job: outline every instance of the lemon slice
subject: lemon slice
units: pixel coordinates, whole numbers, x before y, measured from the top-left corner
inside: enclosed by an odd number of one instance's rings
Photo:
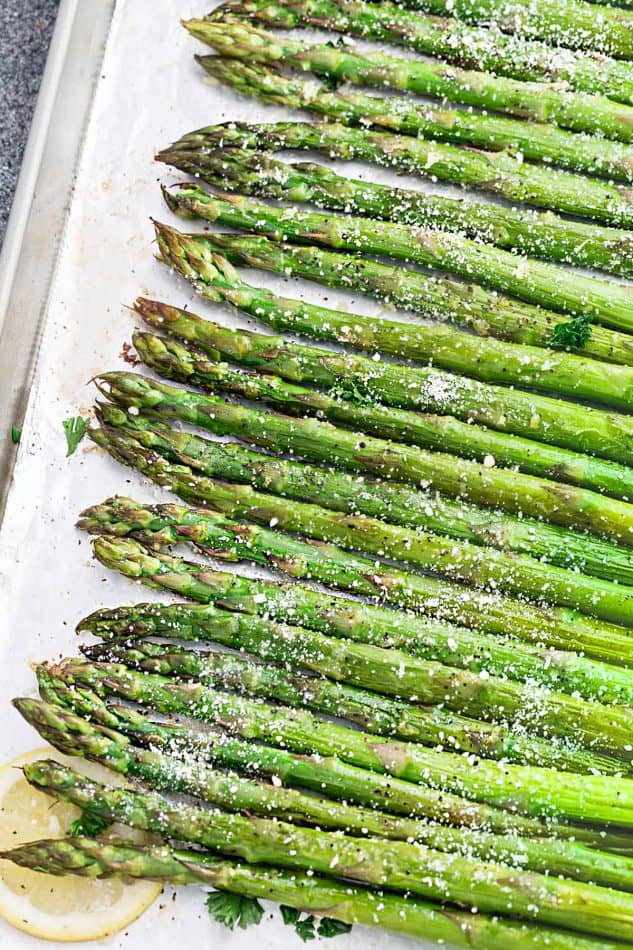
[[[127,883],[117,879],[93,880],[76,876],[58,877],[21,868],[8,861],[0,861],[0,915],[16,928],[44,940],[67,942],[89,941],[104,938],[126,927],[144,912],[162,891],[159,883],[146,881]],[[43,748],[20,756],[0,769],[0,850],[38,839],[64,837],[70,824],[80,813],[77,807],[65,802],[55,802],[48,796],[29,785],[21,771],[21,766],[41,758],[53,758],[97,780],[120,785],[117,776],[97,764],[65,756],[50,748]],[[112,828],[118,838],[139,839],[130,829],[117,825]]]

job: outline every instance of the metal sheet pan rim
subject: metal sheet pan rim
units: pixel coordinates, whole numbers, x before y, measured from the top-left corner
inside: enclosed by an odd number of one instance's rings
[[[80,158],[116,0],[101,0],[88,4],[75,0],[61,0],[0,258],[0,469],[0,519],[3,515],[16,455],[10,436],[12,425],[21,426],[27,407],[30,386],[37,358],[38,343],[43,326],[57,259],[72,197],[75,175]]]

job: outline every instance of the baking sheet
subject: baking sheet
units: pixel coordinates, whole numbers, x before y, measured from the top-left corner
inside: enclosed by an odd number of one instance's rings
[[[151,161],[155,151],[192,128],[229,119],[256,121],[287,118],[288,111],[243,100],[206,80],[191,55],[200,48],[179,25],[179,18],[203,13],[206,3],[153,0],[150,11],[145,0],[119,0],[112,21],[110,36],[48,306],[35,382],[32,388],[0,540],[0,586],[2,629],[0,640],[0,762],[42,743],[9,704],[10,697],[36,693],[30,663],[76,652],[75,622],[97,607],[153,598],[151,593],[109,573],[91,559],[90,540],[73,527],[80,508],[116,493],[152,500],[159,494],[133,473],[113,463],[85,439],[74,456],[67,460],[62,420],[89,410],[96,392],[88,380],[101,370],[128,367],[122,359],[122,344],[129,339],[134,322],[125,307],[140,293],[180,305],[192,302],[196,310],[233,324],[229,311],[195,301],[187,286],[155,261],[150,216],[169,220],[156,181],[178,178]],[[257,930],[230,932],[208,918],[201,889],[181,888],[176,896],[171,890],[125,933],[105,940],[105,945],[133,950],[166,950],[179,941],[233,948],[251,947],[275,948],[297,940],[271,912]],[[351,935],[337,938],[337,948],[365,948],[387,943],[394,949],[411,945],[409,941],[356,927]],[[354,308],[354,298],[294,282],[289,292]],[[0,947],[21,949],[43,944],[0,923]],[[285,281],[257,273],[254,279],[275,289]],[[390,173],[359,167],[356,171],[388,181]],[[362,311],[378,315],[382,308],[363,299]]]
[[[89,411],[96,393],[89,379],[103,370],[131,368],[123,361],[122,344],[130,339],[134,321],[126,307],[140,294],[192,309],[230,325],[249,325],[225,308],[201,302],[183,282],[154,260],[152,217],[187,227],[170,216],[162,201],[157,181],[178,181],[182,176],[152,162],[154,152],[193,128],[226,120],[269,121],[289,118],[289,110],[242,99],[206,78],[191,56],[202,48],[179,26],[179,18],[202,14],[209,5],[201,0],[118,0],[58,263],[49,298],[40,355],[0,539],[0,711],[0,762],[42,744],[9,704],[10,697],[36,693],[30,664],[76,652],[75,622],[95,608],[160,597],[106,571],[91,558],[90,540],[73,527],[80,509],[118,492],[146,501],[168,497],[112,461],[85,439],[74,456],[67,460],[62,420]],[[272,911],[259,928],[231,933],[208,918],[201,888],[180,888],[177,893],[170,889],[130,930],[102,942],[112,948],[167,950],[180,942],[238,950],[258,943],[263,950],[301,944]],[[313,301],[381,317],[384,308],[368,299],[254,271],[253,282]],[[354,162],[339,164],[345,174],[455,195],[464,193]],[[357,950],[387,945],[392,950],[413,946],[413,941],[356,927],[351,934],[336,939],[336,949]],[[41,944],[0,922],[0,947],[23,949]],[[422,950],[435,945],[415,941]]]

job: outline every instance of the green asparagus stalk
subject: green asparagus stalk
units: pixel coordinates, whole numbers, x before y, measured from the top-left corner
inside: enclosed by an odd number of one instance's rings
[[[317,386],[343,398],[440,415],[449,414],[468,423],[468,430],[480,431],[477,422],[486,428],[486,438],[481,440],[479,457],[489,454],[510,464],[526,467],[525,457],[543,450],[535,442],[567,447],[568,453],[542,458],[542,465],[526,466],[531,473],[548,477],[558,472],[565,473],[565,459],[573,471],[573,458],[586,465],[577,452],[582,451],[627,463],[633,462],[633,449],[627,452],[626,442],[610,449],[599,433],[627,433],[628,416],[591,409],[557,399],[477,382],[430,367],[411,367],[382,361],[379,354],[371,358],[287,341],[284,337],[227,328],[183,310],[153,301],[137,300],[135,310],[148,325],[190,345],[188,349],[176,348],[175,353],[183,352],[183,361],[199,355],[203,364],[221,359],[282,377],[290,382]],[[620,488],[606,492],[630,497],[633,486],[626,467],[613,466],[620,478],[606,479],[609,465],[605,467],[605,484],[600,485],[598,461],[593,484],[604,489],[612,483]],[[161,345],[154,335],[137,334],[135,338],[139,351],[150,359],[174,342],[167,340]],[[489,429],[523,437],[517,440],[491,436]],[[622,399],[633,409],[633,381],[629,392],[622,392]],[[592,438],[591,442],[577,430],[590,427]],[[506,448],[507,458],[502,449],[506,446],[517,445],[515,455]],[[435,447],[447,447],[443,436]],[[464,432],[464,449],[468,443],[468,433]]]
[[[368,562],[355,557],[358,571],[348,575],[352,562],[348,554],[343,561],[334,547],[296,542],[279,535],[284,548],[266,562],[294,578],[316,580],[338,588],[371,596],[382,594],[383,600],[442,621],[450,621],[484,632],[506,634],[509,630],[521,640],[546,644],[580,652],[623,666],[631,665],[631,640],[628,631],[560,608],[540,607],[536,613],[532,606],[476,591],[469,592],[468,598],[452,597],[450,588],[417,580],[418,575],[409,575],[414,586],[395,591],[392,584],[385,589],[374,581],[374,574],[364,575],[361,570]],[[158,590],[168,590],[203,604],[227,604],[235,609],[297,622],[317,630],[353,637],[353,629],[368,630],[374,622],[398,643],[398,635],[403,624],[415,634],[424,637],[427,620],[357,602],[331,597],[302,586],[248,580],[238,575],[206,570],[206,565],[171,557],[160,551],[149,552],[131,539],[119,539],[102,536],[94,542],[95,555],[103,565]]]
[[[630,332],[633,328],[630,287],[578,275],[572,280],[564,270],[535,261],[518,262],[515,255],[447,232],[413,229],[405,225],[345,215],[335,215],[267,205],[239,195],[214,196],[196,185],[183,184],[173,191],[163,190],[168,207],[185,217],[195,217],[293,243],[314,244],[340,250],[366,252],[424,265],[477,281],[537,305],[576,316],[582,314],[616,330]]]
[[[475,950],[539,950],[545,940],[549,950],[622,950],[629,945],[557,930],[501,917],[444,908],[418,898],[351,885],[320,876],[232,862],[201,851],[177,851],[163,845],[143,848],[82,838],[67,838],[34,842],[2,852],[0,856],[23,867],[59,875],[75,874],[82,877],[110,879],[146,878],[179,885],[210,885],[220,890],[250,898],[271,900],[318,917],[324,916],[350,924],[361,924]]]
[[[393,190],[407,215],[415,213],[421,226],[459,232],[468,237],[534,257],[600,269],[624,276],[633,276],[631,257],[633,234],[536,211],[502,207],[492,203],[479,203],[401,188]],[[345,160],[356,158],[372,163],[398,167],[424,176],[426,172],[422,163],[415,160],[417,141],[384,133],[363,131],[331,123],[311,123],[285,122],[261,124],[231,123],[206,127],[188,134],[160,153],[158,158],[186,171],[194,168],[203,176],[208,154],[212,158],[217,148],[262,149],[312,149]],[[379,196],[375,184],[364,181],[368,196]],[[304,0],[304,2],[330,2],[330,0]],[[351,0],[334,0],[348,4]],[[372,9],[377,5],[366,3]]]
[[[133,464],[139,442],[150,452],[211,477],[217,474],[219,459],[225,479],[249,485],[254,488],[350,514],[363,514],[412,528],[417,528],[505,551],[531,555],[558,566],[573,569],[582,573],[633,586],[633,552],[626,548],[534,520],[481,509],[445,498],[432,492],[414,490],[403,484],[381,481],[328,468],[270,456],[250,450],[235,442],[212,441],[162,425],[140,414],[132,417],[111,404],[97,406],[96,413],[104,428],[91,431],[91,437],[121,462]],[[151,461],[160,464],[154,455],[150,455]]]
[[[469,23],[495,24],[505,32],[518,34],[526,38],[540,38],[555,46],[593,50],[627,60],[633,58],[633,24],[631,15],[619,10],[579,0],[541,0],[537,6],[526,0],[458,0],[454,3],[449,0],[407,0],[404,6],[444,15],[450,15]]]
[[[236,690],[254,696],[356,721],[377,734],[400,737],[393,731],[408,715],[408,705],[398,701],[381,703],[370,690],[380,682],[381,693],[431,705],[443,704],[445,708],[490,722],[517,722],[520,728],[533,728],[533,714],[523,715],[526,705],[534,702],[534,687],[495,677],[485,680],[487,685],[481,690],[481,676],[458,672],[456,668],[417,659],[401,651],[338,640],[299,628],[278,626],[280,645],[270,645],[261,630],[235,635],[231,629],[219,636],[217,642],[225,644],[227,639],[264,660],[283,664],[282,644],[288,649],[289,674],[282,668],[269,667],[221,653],[191,651],[182,647],[140,643],[132,645],[104,644],[83,648],[89,659],[120,663],[143,672],[194,679],[215,688]],[[543,736],[564,738],[570,734],[570,725],[576,717],[580,723],[576,740],[591,749],[596,743],[584,725],[609,718],[609,710],[599,704],[573,700],[563,694],[543,691],[543,722],[536,728]],[[356,687],[351,693],[339,690],[341,704],[338,710],[326,683],[322,690],[316,682],[313,687],[292,674],[293,668],[306,668],[336,681]],[[431,745],[435,737],[427,731],[421,743]],[[415,729],[415,713],[413,709],[411,720]],[[425,719],[421,728],[429,730]]]
[[[185,525],[198,527],[202,535],[196,540],[209,546],[202,538],[208,528],[214,534],[216,515],[249,520],[266,528],[270,525],[319,541],[338,544],[343,550],[357,551],[413,565],[440,577],[488,590],[498,590],[559,604],[612,623],[633,627],[633,590],[611,582],[559,568],[526,555],[511,555],[458,540],[449,542],[441,536],[384,522],[362,514],[341,514],[330,509],[257,491],[246,484],[234,484],[198,475],[189,468],[173,464],[161,457],[154,457],[139,445],[130,445],[122,457],[158,484],[170,489],[185,501],[210,506],[214,511],[207,526],[203,509],[192,511],[181,506],[155,508],[151,518],[148,510],[127,500],[117,499],[84,511],[78,525],[95,533],[104,533],[116,524],[116,533],[124,534],[124,522],[129,521],[128,531],[165,532],[166,543],[176,543],[173,539]],[[106,436],[99,436],[102,446],[109,448]]]
[[[513,201],[587,218],[612,226],[629,228],[633,226],[633,201],[624,187],[552,168],[520,162],[505,149],[517,150],[516,130],[504,138],[496,136],[498,151],[491,151],[489,120],[486,116],[486,131],[473,143],[473,125],[479,125],[479,117],[459,111],[435,113],[403,99],[374,97],[361,93],[332,92],[310,80],[285,76],[260,64],[214,56],[196,57],[206,72],[225,84],[268,103],[284,105],[313,112],[347,125],[375,127],[408,136],[404,161],[411,162],[406,156],[413,154],[416,170],[429,177],[492,193]],[[556,138],[556,143],[531,145],[526,136],[518,151],[526,158],[590,170],[592,163],[578,158],[582,138],[545,125],[549,139]],[[480,149],[469,149],[424,139],[424,134],[434,140],[439,136],[472,145],[479,143]],[[538,138],[539,127],[526,125],[523,131]],[[561,137],[570,147],[563,157]],[[388,135],[392,148],[398,144]],[[498,122],[510,122],[499,117]]]
[[[451,496],[544,519],[557,524],[586,530],[631,547],[633,526],[630,504],[583,489],[538,479],[525,474],[503,470],[435,452],[426,452],[413,446],[387,441],[336,427],[312,418],[289,417],[225,403],[221,398],[197,393],[132,373],[116,372],[102,375],[97,380],[98,389],[119,406],[146,411],[162,420],[177,419],[199,425],[217,434],[235,432],[234,424],[240,414],[244,425],[242,431],[252,443],[267,446],[274,441],[277,451],[292,451],[301,456],[359,472],[369,472],[439,490]],[[359,412],[355,404],[338,401],[336,405],[351,415]],[[302,390],[296,405],[302,415],[305,411],[303,401],[308,390]],[[272,395],[279,394],[280,387],[276,384],[269,387]],[[236,371],[231,377],[237,382],[239,375]],[[283,387],[286,392],[292,387],[285,383]]]
[[[622,892],[525,871],[518,873],[501,865],[483,863],[471,858],[444,854],[420,844],[376,839],[362,839],[294,826],[289,823],[208,810],[171,801],[153,792],[140,793],[111,787],[88,779],[64,765],[45,760],[24,766],[25,776],[34,787],[59,799],[89,809],[103,818],[223,852],[256,863],[273,864],[326,874],[338,873],[351,880],[438,899],[452,901],[493,913],[505,911],[510,903],[514,915],[531,920],[536,919],[577,930],[627,940],[633,918],[633,898]]]
[[[311,790],[334,799],[382,810],[386,813],[425,820],[435,826],[446,825],[498,834],[521,835],[523,840],[548,838],[569,843],[575,842],[590,848],[630,857],[632,850],[629,835],[604,828],[562,823],[519,815],[424,786],[353,766],[331,756],[295,754],[282,749],[229,735],[206,724],[202,730],[195,725],[176,725],[149,719],[137,709],[105,702],[92,690],[75,685],[69,686],[39,666],[37,672],[41,695],[53,705],[74,713],[147,748],[190,761],[192,756],[215,766],[254,776],[265,776],[287,787]]]
[[[423,785],[534,817],[568,819],[584,824],[604,823],[630,828],[633,823],[633,780],[611,776],[586,776],[569,772],[561,773],[545,768],[515,765],[430,749],[416,743],[405,743],[318,719],[306,710],[264,704],[260,701],[213,690],[198,682],[178,683],[156,674],[141,673],[113,664],[95,664],[70,657],[54,670],[54,675],[67,683],[87,686],[103,696],[114,696],[139,703],[164,714],[182,714],[201,721],[214,723],[243,738],[264,741],[292,752],[336,757],[358,768],[389,775],[418,786]]]
[[[299,672],[282,671],[274,667],[267,669],[260,665],[220,653],[210,654],[205,684],[276,699],[286,704],[348,719],[367,730],[378,734],[431,746],[504,760],[555,768],[562,762],[565,771],[578,771],[594,774],[621,774],[625,768],[622,761],[584,749],[578,743],[562,742],[553,737],[546,740],[524,734],[519,730],[459,715],[441,708],[415,706],[341,683]],[[110,640],[107,644],[81,648],[90,659],[124,662],[133,668],[156,672],[186,673],[190,658],[178,648],[159,647],[151,643],[144,643],[137,648],[126,641]],[[260,657],[266,652],[261,640],[256,651]],[[165,666],[161,663],[165,653]]]
[[[516,670],[525,656],[525,675],[536,675],[530,664],[535,654],[531,648],[522,653],[521,645],[513,641],[508,655],[496,637],[486,638],[480,631],[473,636],[466,630],[409,617],[404,622],[401,613],[372,608],[339,598],[320,600],[308,589],[293,584],[292,595],[285,587],[280,591],[276,584],[236,579],[231,575],[213,573],[205,578],[203,603],[218,601],[229,609],[262,614],[276,620],[291,622],[327,633],[382,645],[397,646],[421,656],[438,659],[476,670],[486,669],[504,673],[511,662]],[[508,624],[522,640],[542,642],[555,649],[543,654],[537,649],[536,657],[545,665],[553,683],[570,682],[577,691],[593,690],[601,697],[606,687],[603,678],[590,673],[591,665],[574,661],[573,654],[580,652],[617,665],[629,665],[633,658],[630,633],[571,613],[566,624],[564,612],[557,609],[545,620],[545,611],[529,626],[522,622],[522,612],[508,610]],[[481,628],[499,634],[505,629],[496,617],[494,601],[474,593],[476,610],[485,605],[490,616],[487,624],[476,623],[476,617],[465,611],[464,618],[470,627]],[[183,576],[181,591],[174,577],[175,591],[189,596],[188,579]],[[153,566],[150,558],[147,565],[150,578],[159,565]],[[189,617],[188,607],[182,606],[186,630]],[[575,636],[570,632],[573,619],[577,619]],[[443,602],[448,600],[448,588],[444,588]],[[191,595],[195,597],[196,588],[192,581]],[[162,571],[169,574],[169,568],[163,564]],[[133,560],[129,567],[134,577]],[[167,626],[175,621],[170,617]]]
[[[631,855],[630,837],[617,832],[519,815],[423,785],[416,784],[384,773],[368,771],[333,756],[301,754],[238,737],[244,730],[229,735],[206,724],[204,729],[153,721],[129,707],[107,704],[92,690],[75,682],[70,687],[60,677],[59,670],[39,666],[37,670],[40,692],[47,702],[94,721],[108,730],[123,734],[141,746],[190,760],[192,755],[217,767],[280,780],[285,786],[313,791],[337,799],[408,818],[429,819],[433,822],[503,834],[509,833],[538,838],[554,836],[561,840],[573,840],[591,847],[625,855]],[[93,682],[103,695],[99,671],[85,665],[72,675],[63,670],[62,676],[76,681],[78,675],[86,682]],[[479,730],[482,736],[488,727],[480,723]],[[110,663],[107,669],[118,670]]]
[[[324,166],[305,162],[291,164],[275,160],[269,153],[225,147],[204,152],[203,156],[182,150],[166,151],[159,154],[159,159],[223,191],[300,202],[310,202],[322,208],[363,215],[412,227],[443,232],[460,231],[459,237],[454,239],[457,270],[462,266],[458,256],[461,248],[465,257],[472,258],[472,238],[480,245],[486,234],[483,228],[470,228],[473,233],[465,235],[456,225],[461,218],[478,218],[477,207],[466,209],[460,200],[343,176]],[[528,258],[517,258],[517,253],[488,247],[487,254],[490,261],[490,282],[495,286],[495,274],[500,272],[500,265],[514,266],[512,282],[501,273],[502,288],[531,301],[536,295],[554,309],[558,298],[577,299],[579,291],[566,270]],[[511,209],[510,215],[526,220],[526,227],[539,224],[532,214]],[[487,204],[483,217],[503,217],[506,211]],[[532,237],[539,258],[540,241],[537,228]],[[583,278],[582,283],[591,289],[595,278]],[[567,254],[567,263],[578,264],[575,255]],[[451,258],[444,266],[451,271]],[[629,269],[626,264],[618,270],[625,272]],[[552,291],[552,282],[557,283],[557,291]],[[502,234],[507,241],[509,235],[505,230]]]
[[[341,177],[323,166],[304,163],[292,166],[275,160],[268,155],[242,150],[224,149],[205,157],[204,169],[200,169],[196,163],[179,160],[178,164],[196,176],[227,192],[279,198],[290,201],[310,202],[324,208],[367,215],[371,218],[396,222],[392,229],[389,225],[352,219],[354,237],[340,236],[342,217],[315,216],[305,211],[306,222],[321,223],[308,238],[320,245],[346,248],[354,244],[358,250],[373,249],[374,235],[368,242],[363,231],[391,230],[403,237],[401,250],[395,249],[392,256],[419,261],[437,269],[472,279],[532,303],[573,315],[588,312],[591,316],[624,330],[629,328],[610,318],[619,293],[623,303],[627,288],[573,273],[564,268],[517,255],[459,235],[446,235],[445,229],[429,230],[428,222],[411,212],[392,187]],[[294,225],[283,237],[302,243],[304,238],[295,234]],[[417,250],[418,239],[425,246],[423,251]],[[381,253],[386,254],[384,238]],[[181,194],[189,186],[181,186]],[[415,205],[418,193],[413,193]],[[410,250],[412,240],[416,250]],[[618,312],[625,313],[624,305]],[[199,189],[197,194],[207,194]]]
[[[519,119],[529,119],[541,124],[548,123],[573,132],[588,133],[625,143],[633,142],[633,112],[630,107],[601,96],[575,93],[550,83],[529,83],[456,67],[447,70],[445,62],[425,58],[401,59],[376,51],[362,53],[336,44],[310,44],[289,38],[286,34],[273,34],[225,11],[220,23],[216,17],[184,21],[183,25],[196,38],[224,56],[269,65],[278,64],[340,83],[393,89],[442,100],[450,100],[470,107],[504,113]],[[596,152],[592,171],[616,178],[618,170],[628,182],[633,175],[633,154],[615,144],[613,151],[618,167],[614,176],[609,145],[599,139],[580,144]],[[633,30],[633,15],[629,19]]]
[[[217,296],[205,278],[208,260],[216,251],[227,256],[233,262],[307,278],[329,286],[356,289],[400,307],[417,312],[434,320],[448,320],[483,338],[493,337],[530,346],[530,352],[515,351],[509,354],[509,375],[519,375],[519,371],[512,369],[523,356],[526,370],[521,384],[529,383],[531,373],[542,379],[542,367],[554,374],[561,354],[547,353],[533,356],[534,348],[551,346],[560,317],[510,298],[501,298],[476,285],[470,285],[467,298],[462,292],[465,285],[448,278],[431,278],[417,271],[385,265],[371,259],[328,251],[315,246],[286,245],[255,235],[242,236],[216,233],[198,234],[183,234],[160,225],[161,238],[169,238],[171,255],[165,259],[184,274],[203,294]],[[609,363],[632,363],[630,335],[594,325],[582,344],[583,356]],[[428,331],[429,335],[446,331],[434,324]],[[502,301],[503,307],[493,313],[489,309]],[[411,326],[411,332],[414,342],[419,331]],[[474,340],[470,345],[478,348],[478,342]],[[452,350],[454,330],[449,343]],[[470,348],[465,345],[468,358]]]
[[[31,699],[17,699],[13,703],[27,721],[50,743],[67,754],[85,757],[115,769],[121,774],[140,779],[153,788],[169,792],[185,792],[228,811],[244,811],[267,818],[278,817],[285,821],[335,830],[363,838],[370,836],[423,843],[440,851],[571,878],[629,892],[633,890],[633,859],[596,851],[574,842],[561,842],[551,839],[529,840],[515,835],[510,838],[466,829],[446,828],[424,820],[399,817],[306,794],[296,790],[254,781],[232,773],[218,772],[198,760],[181,761],[173,756],[135,748],[122,736],[111,736],[68,711]]]
[[[425,15],[409,11],[392,2],[368,3],[361,0],[234,0],[221,5],[214,14],[221,19],[227,11],[245,18],[288,29],[308,25],[325,28],[349,35],[401,45],[425,55],[436,56],[454,65],[529,82],[555,82],[580,92],[603,95],[620,102],[633,104],[633,70],[628,63],[619,62],[604,55],[588,55],[507,34],[493,27],[472,27],[458,20]]]
[[[202,293],[213,298],[217,295],[204,277],[208,259],[217,251],[234,263],[306,278],[328,286],[354,289],[407,310],[412,310],[432,319],[448,319],[472,332],[471,343],[463,342],[467,359],[480,343],[474,336],[486,338],[486,353],[490,342],[496,351],[500,344],[487,338],[492,337],[530,346],[527,352],[510,346],[508,380],[515,374],[522,385],[529,385],[530,377],[544,379],[548,371],[556,375],[556,366],[568,372],[572,367],[559,361],[565,354],[549,352],[534,354],[536,347],[550,346],[561,316],[543,317],[543,311],[511,298],[490,298],[488,290],[470,284],[467,296],[463,292],[464,284],[445,278],[431,278],[417,271],[386,265],[368,258],[327,251],[315,246],[285,245],[260,236],[213,233],[185,235],[172,231],[177,252],[173,265],[187,276]],[[582,344],[585,365],[595,360],[628,365],[633,361],[633,348],[630,335],[594,325]],[[436,324],[428,328],[428,337],[440,335],[453,351],[456,330]],[[403,345],[409,337],[414,347],[423,334],[418,326],[408,324]],[[517,366],[522,356],[525,361],[525,373],[521,380]]]
[[[415,697],[428,704],[446,703],[448,709],[492,721],[519,720],[544,735],[566,735],[575,730],[583,745],[630,759],[631,709],[607,707],[539,689],[529,681],[527,686],[497,677],[490,677],[490,672],[473,673],[419,659],[399,650],[388,650],[363,643],[328,639],[298,627],[292,634],[301,651],[301,663],[322,662],[329,652],[333,658],[327,668],[327,675],[369,689],[379,681],[383,692],[407,698]],[[284,551],[286,539],[273,537],[266,543],[269,532],[244,524],[235,525],[213,514],[186,510],[179,518],[177,506],[134,510],[122,499],[110,507],[102,506],[84,515],[80,526],[91,531],[105,530],[120,535],[126,533],[143,541],[155,544],[172,544],[185,540],[215,554],[241,556],[257,563],[269,563],[273,551]],[[410,589],[415,589],[416,576],[394,572],[405,585],[410,577]],[[374,567],[374,581],[382,575],[379,561]],[[253,630],[252,635],[259,644],[262,635]],[[309,653],[303,654],[303,644],[309,644]],[[366,561],[368,571],[372,562]]]

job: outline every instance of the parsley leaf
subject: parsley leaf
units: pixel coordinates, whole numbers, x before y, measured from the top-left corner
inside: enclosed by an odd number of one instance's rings
[[[372,405],[376,401],[372,398],[372,394],[369,383],[365,389],[365,385],[359,381],[351,379],[347,380],[339,379],[330,389],[329,393],[333,398],[342,399],[355,405],[363,406]]]
[[[318,77],[324,88],[328,91],[336,92],[342,84],[343,80],[335,75],[331,74],[317,72]]]
[[[293,926],[298,936],[305,942],[315,939],[317,935],[326,938],[334,937],[351,931],[352,925],[327,917],[322,918],[315,930],[316,921],[314,915],[307,915],[302,918],[299,910],[286,905],[280,905],[280,911],[284,924]]]
[[[74,453],[79,443],[86,433],[88,426],[87,421],[81,416],[77,416],[63,421],[63,426],[65,433],[68,446],[66,456],[68,457]]]
[[[206,904],[209,913],[215,920],[232,930],[237,924],[240,928],[244,929],[251,925],[259,924],[264,913],[263,908],[257,900],[228,892],[214,891],[208,894]]]
[[[79,817],[73,821],[68,830],[69,835],[75,837],[88,837],[93,838],[97,836],[109,826],[110,822],[95,814],[85,809]]]
[[[591,335],[591,317],[586,315],[581,315],[567,322],[556,324],[553,328],[550,339],[551,345],[556,348],[563,348],[577,350],[583,348],[588,341]]]
[[[11,439],[13,444],[16,445],[20,443],[22,431],[21,428],[14,425],[11,429]]]
[[[315,928],[315,920],[314,916],[310,915],[297,921],[294,927],[295,931],[303,942],[307,942],[316,938]]]
[[[289,925],[294,925],[299,921],[300,912],[296,908],[285,905],[280,905],[279,908],[284,924]]]
[[[318,927],[318,934],[323,937],[330,938],[350,932],[353,925],[331,918],[324,917],[321,921]]]

